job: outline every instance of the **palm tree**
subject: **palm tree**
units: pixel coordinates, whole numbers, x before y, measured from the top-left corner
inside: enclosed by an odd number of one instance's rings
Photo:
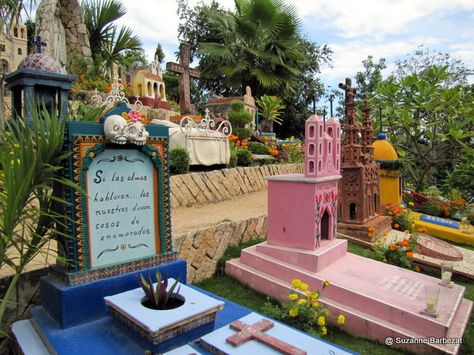
[[[295,77],[299,74],[298,65],[304,58],[297,41],[299,21],[295,8],[284,4],[283,0],[235,0],[236,13],[227,12],[227,13],[208,11],[209,20],[213,29],[221,40],[217,43],[199,43],[199,52],[203,59],[219,64],[213,67],[203,68],[203,76],[215,74],[216,69],[227,85],[242,90],[247,86],[251,87],[255,95],[259,96],[266,92],[272,93],[294,91]]]
[[[120,53],[126,50],[133,50],[141,48],[142,43],[138,37],[134,35],[131,29],[125,26],[117,30],[117,26],[112,23],[126,14],[126,9],[120,0],[86,0],[81,3],[84,14],[85,23],[88,30],[92,56],[96,60],[105,60],[105,66],[110,68],[110,73],[113,78],[114,65],[120,62]]]
[[[261,125],[261,130],[265,132],[273,132],[273,124],[274,122],[282,126],[283,120],[280,116],[281,115],[281,111],[285,109],[285,105],[282,104],[282,99],[274,96],[265,95],[259,98],[255,99],[259,109],[259,114],[263,119]]]

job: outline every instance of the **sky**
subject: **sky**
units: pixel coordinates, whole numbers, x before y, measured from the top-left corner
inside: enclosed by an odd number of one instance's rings
[[[332,67],[324,66],[319,77],[328,86],[335,87],[347,77],[354,77],[357,72],[362,70],[362,62],[370,54],[377,60],[382,57],[386,59],[388,66],[383,74],[388,74],[393,70],[395,61],[405,58],[420,46],[431,51],[439,51],[450,54],[454,58],[460,58],[469,68],[474,68],[474,0],[295,0],[287,3],[294,5],[302,21],[300,31],[312,41],[322,45],[327,44],[333,51]],[[148,58],[152,59],[157,43],[161,43],[166,56],[165,61],[176,61],[175,54],[178,48],[177,29],[179,21],[176,11],[177,5],[175,0],[122,0],[127,9],[127,13],[119,22],[130,26],[143,42]],[[217,0],[224,8],[234,9],[234,0]],[[188,0],[191,6],[199,2],[195,0]]]

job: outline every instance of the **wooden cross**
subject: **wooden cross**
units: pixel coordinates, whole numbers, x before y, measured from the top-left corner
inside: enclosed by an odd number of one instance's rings
[[[227,338],[226,341],[235,347],[236,347],[253,339],[262,343],[285,355],[306,355],[306,352],[292,345],[286,343],[270,335],[263,333],[274,326],[274,323],[265,319],[263,319],[251,325],[249,325],[238,320],[231,323],[230,328],[239,332]]]
[[[351,87],[351,79],[346,77],[345,84],[340,83],[338,87],[344,90],[345,90],[345,100],[346,104],[349,103],[353,102],[353,100],[356,94],[356,89]]]
[[[42,41],[40,36],[36,36],[36,37],[33,41],[33,45],[36,46],[36,53],[41,53],[42,51],[42,47],[46,47],[47,45],[47,43],[43,41]]]
[[[167,71],[179,74],[179,90],[180,110],[182,115],[190,114],[194,114],[193,109],[191,104],[190,93],[190,78],[200,78],[200,71],[189,66],[190,62],[190,45],[187,43],[182,43],[180,46],[180,63],[168,62],[166,66]]]

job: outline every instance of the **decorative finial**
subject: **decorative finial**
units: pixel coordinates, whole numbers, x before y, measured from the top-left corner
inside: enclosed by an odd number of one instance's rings
[[[330,117],[334,117],[333,114],[333,103],[335,96],[336,95],[332,94],[328,97],[330,98],[328,99],[330,103]]]
[[[36,53],[42,53],[42,47],[46,47],[47,45],[47,43],[41,40],[41,36],[37,36],[36,36],[34,41],[33,39],[33,45],[36,46]]]

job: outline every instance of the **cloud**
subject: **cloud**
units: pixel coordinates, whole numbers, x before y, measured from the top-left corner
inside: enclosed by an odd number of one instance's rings
[[[361,36],[379,37],[386,34],[406,33],[408,25],[414,22],[437,12],[447,13],[458,10],[474,10],[474,0],[451,0],[447,2],[443,0],[375,0],[357,1],[335,0],[330,1],[322,0],[298,0],[295,4],[304,20],[312,22],[316,26],[323,26],[332,30],[342,37],[347,38],[354,38]]]
[[[374,56],[374,61],[378,61],[379,58],[386,58],[387,67],[386,72],[390,72],[393,68],[393,64],[396,59],[412,52],[420,45],[435,45],[441,42],[437,37],[423,36],[415,36],[405,40],[383,41],[373,41],[361,39],[347,41],[340,43],[329,44],[333,52],[333,68],[322,69],[321,79],[332,86],[337,86],[337,83],[342,81],[345,77],[354,77],[357,72],[363,70],[362,62],[370,55]]]

